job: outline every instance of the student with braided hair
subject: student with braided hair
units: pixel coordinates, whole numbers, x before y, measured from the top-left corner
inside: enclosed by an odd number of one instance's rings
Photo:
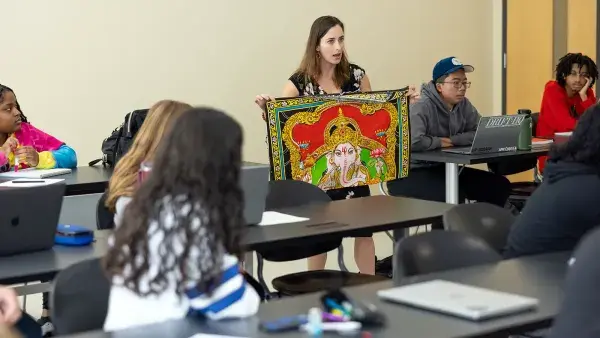
[[[19,168],[36,168],[41,169],[64,168],[75,168],[77,164],[76,152],[63,142],[31,125],[23,113],[13,90],[6,86],[0,84],[0,172],[11,170],[17,161]],[[52,333],[54,328],[49,316],[49,295],[47,291],[43,296],[43,311],[39,323],[45,336]],[[46,279],[41,282],[50,281]]]
[[[21,109],[14,92],[11,88],[0,84],[0,144],[2,144],[0,151],[0,171],[6,171],[12,168],[15,162],[15,156],[17,157],[19,168],[36,168],[41,169],[64,168],[75,168],[77,165],[77,159],[75,151],[63,142],[48,134],[32,126],[27,120]]]
[[[555,133],[573,131],[578,120],[585,110],[597,102],[592,88],[598,78],[598,71],[597,66],[591,58],[580,53],[569,53],[562,57],[556,67],[556,78],[546,84],[542,100],[539,119],[536,131],[536,137],[554,137]],[[546,160],[546,156],[539,158],[539,169],[542,174]]]

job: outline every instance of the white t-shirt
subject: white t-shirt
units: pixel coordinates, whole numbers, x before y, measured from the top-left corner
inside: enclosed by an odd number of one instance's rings
[[[202,294],[195,287],[197,283],[193,280],[199,278],[199,265],[206,254],[204,241],[210,241],[210,236],[202,236],[200,245],[191,249],[189,253],[186,273],[188,277],[188,289],[184,295],[178,296],[176,290],[175,275],[170,278],[169,286],[161,294],[141,297],[122,285],[122,276],[114,276],[109,299],[108,311],[103,330],[112,331],[139,325],[150,324],[183,317],[194,312],[205,316],[210,319],[239,318],[250,316],[256,314],[260,302],[260,298],[254,289],[248,285],[239,269],[239,263],[236,257],[226,253],[222,254],[222,275],[220,285],[213,290],[212,294]],[[166,198],[162,201],[166,206],[160,216],[162,227],[158,229],[158,221],[153,221],[150,225],[149,230],[150,238],[148,242],[150,267],[147,273],[140,279],[140,289],[147,289],[148,281],[157,274],[161,259],[159,253],[165,238],[164,233],[161,228],[171,229],[176,227],[174,213],[186,214],[191,210],[192,204],[187,204],[179,210],[169,208],[171,198]],[[174,251],[179,254],[183,249],[183,243],[181,239],[185,236],[183,230],[179,235],[171,237],[171,244]],[[121,202],[121,209],[117,200],[117,213],[115,217],[115,225],[120,227],[121,219],[116,217],[121,214],[129,200]],[[199,219],[192,224],[195,232],[206,232],[207,230]],[[124,275],[129,270],[125,268]]]

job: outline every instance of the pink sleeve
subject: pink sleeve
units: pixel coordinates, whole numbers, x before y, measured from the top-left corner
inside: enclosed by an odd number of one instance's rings
[[[19,141],[22,145],[29,146],[33,146],[37,152],[50,151],[56,150],[65,143],[48,134],[36,128],[28,123],[23,123],[21,129],[16,134]]]

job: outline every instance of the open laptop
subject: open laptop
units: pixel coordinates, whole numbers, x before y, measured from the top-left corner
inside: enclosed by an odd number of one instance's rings
[[[269,166],[265,165],[246,165],[242,167],[241,174],[241,186],[243,191],[245,204],[244,215],[247,225],[256,225],[261,222],[263,213],[265,210],[267,196],[269,189],[269,176],[270,178]]]
[[[521,124],[525,120],[525,115],[506,115],[502,116],[495,116],[481,117],[479,121],[472,145],[465,147],[455,147],[442,149],[442,151],[450,153],[464,154],[468,155],[473,154],[494,153],[499,152],[516,151],[519,137]]]
[[[0,204],[2,208],[0,215],[0,256],[10,255],[52,249],[66,187],[63,181],[47,185],[22,188],[0,188]]]
[[[434,280],[426,282],[377,291],[378,296],[382,299],[424,309],[456,316],[472,320],[479,320],[526,311],[537,307],[538,303],[537,299],[481,288],[440,280]]]

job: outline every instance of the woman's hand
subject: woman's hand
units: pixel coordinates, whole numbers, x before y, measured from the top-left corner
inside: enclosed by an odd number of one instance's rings
[[[15,153],[15,155],[19,158],[19,162],[21,163],[25,163],[29,166],[31,167],[35,167],[38,165],[39,161],[39,155],[38,153],[33,147],[29,146],[25,146],[18,148]]]
[[[1,148],[1,151],[8,157],[9,154],[17,149],[18,143],[16,139],[12,137],[9,137],[5,142]]]
[[[269,100],[270,101],[275,99],[271,96],[266,94],[259,94],[261,95],[257,95],[255,99],[255,103],[261,108],[262,112],[262,117],[266,122],[266,104]]]
[[[580,98],[583,100],[581,101],[586,101],[588,97],[587,96],[587,92],[590,87],[591,83],[592,82],[590,77],[588,77],[586,78],[586,82],[585,84],[579,92]]]
[[[418,91],[416,86],[414,85],[409,85],[408,94],[407,93],[409,100],[409,104],[412,104],[416,102],[420,99],[420,91]]]
[[[7,324],[11,325],[17,322],[21,318],[22,312],[19,305],[16,292],[11,288],[4,287],[0,287],[0,324]]]

